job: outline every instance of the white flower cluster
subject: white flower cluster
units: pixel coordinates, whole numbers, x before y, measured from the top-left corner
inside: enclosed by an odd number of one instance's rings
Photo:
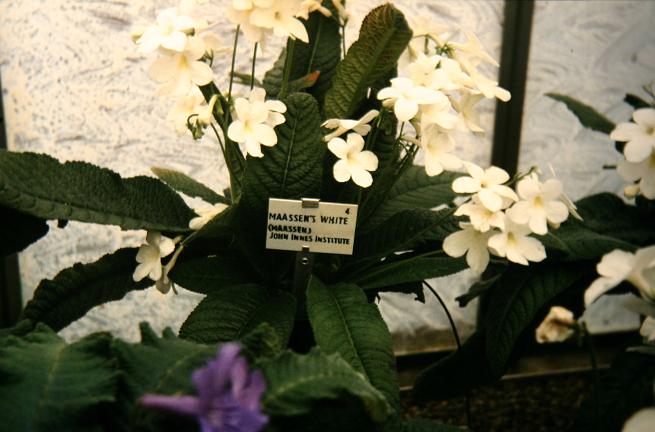
[[[399,77],[391,80],[391,86],[381,90],[376,97],[383,101],[383,106],[393,110],[398,120],[411,123],[416,131],[418,140],[425,154],[425,164],[428,175],[437,175],[446,170],[454,170],[461,167],[462,161],[452,153],[455,147],[454,133],[458,131],[483,132],[475,106],[483,98],[497,98],[503,101],[510,100],[510,93],[499,86],[497,82],[484,76],[479,70],[479,65],[484,62],[497,66],[498,64],[483,48],[480,42],[474,34],[464,31],[467,43],[442,42],[438,34],[427,34],[419,36],[436,43],[435,54],[431,54],[426,51],[416,53],[410,45],[410,55],[414,60],[408,65],[409,77]]]
[[[301,6],[303,2],[299,0],[232,0],[228,13],[229,20],[239,26],[248,40],[253,43],[263,43],[267,35],[271,33],[279,37],[291,37],[307,43],[309,39],[306,29],[297,16],[308,14],[311,5]]]
[[[617,249],[603,256],[597,267],[597,271],[600,276],[586,290],[584,296],[585,305],[588,306],[604,294],[625,281],[633,285],[639,292],[642,298],[651,304],[655,306],[655,245],[640,249],[633,253]],[[641,335],[650,343],[655,342],[655,315],[646,317],[641,328]]]
[[[632,117],[635,122],[622,123],[617,125],[610,135],[613,140],[626,143],[623,152],[626,160],[621,162],[617,168],[618,173],[627,181],[639,183],[626,187],[626,195],[633,196],[640,194],[649,199],[655,199],[655,108],[642,108],[634,111]]]
[[[175,126],[178,133],[182,134],[188,129],[192,130],[208,126],[212,120],[212,113],[217,99],[206,102],[198,87],[209,84],[213,79],[213,72],[209,63],[216,54],[225,51],[220,39],[214,34],[208,31],[209,25],[205,20],[194,16],[195,0],[182,0],[178,6],[161,11],[158,15],[155,23],[149,27],[137,28],[132,32],[139,52],[148,54],[156,52],[159,56],[148,69],[149,77],[160,84],[157,94],[174,98],[174,104],[167,117]]]
[[[469,222],[460,223],[461,230],[451,234],[444,240],[443,249],[449,256],[456,257],[466,256],[467,263],[476,273],[482,273],[486,268],[490,259],[490,254],[505,258],[512,262],[525,265],[531,262],[539,262],[546,258],[545,248],[541,242],[530,234],[547,235],[549,225],[555,229],[567,219],[570,213],[577,216],[575,209],[563,192],[562,183],[556,179],[550,179],[542,182],[536,173],[531,173],[518,181],[516,192],[506,185],[510,180],[508,173],[497,167],[491,167],[485,170],[474,164],[464,162],[469,175],[457,178],[453,183],[452,188],[457,194],[473,194],[470,200],[459,206],[455,212],[455,216],[469,216]]]

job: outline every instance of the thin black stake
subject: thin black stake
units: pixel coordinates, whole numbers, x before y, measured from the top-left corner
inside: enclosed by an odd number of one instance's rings
[[[458,351],[461,349],[461,342],[457,328],[448,308],[443,300],[436,291],[427,281],[423,281],[423,283],[430,291],[438,301],[442,307],[446,314],[451,327],[451,329],[455,339]],[[471,428],[471,420],[470,397],[468,388],[465,392],[465,406],[466,412],[467,426],[470,431]]]
[[[251,91],[254,87],[255,79],[255,72],[257,55],[258,47],[258,43],[255,43],[254,47],[254,51],[253,55],[252,64],[251,78],[250,89]]]

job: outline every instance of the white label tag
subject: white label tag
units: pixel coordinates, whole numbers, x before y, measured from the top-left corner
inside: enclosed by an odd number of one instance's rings
[[[306,245],[312,253],[326,253],[352,255],[354,242],[358,206],[354,204],[319,202],[317,207],[303,207],[302,200],[275,199],[271,198],[269,202],[267,228],[266,248],[270,249],[294,251],[300,251]]]

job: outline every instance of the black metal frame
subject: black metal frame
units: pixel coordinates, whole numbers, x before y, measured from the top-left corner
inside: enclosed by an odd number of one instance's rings
[[[6,258],[0,258],[0,327],[8,327],[12,325],[17,321],[21,308],[22,303],[21,298],[21,289],[17,255],[14,254]],[[4,113],[2,98],[2,85],[0,80],[0,150],[7,148],[7,139],[5,130]]]

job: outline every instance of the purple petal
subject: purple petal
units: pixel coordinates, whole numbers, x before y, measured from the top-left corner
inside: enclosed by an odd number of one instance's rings
[[[203,432],[260,432],[268,422],[268,417],[262,413],[246,409],[233,403],[232,405],[223,407],[222,409],[216,410],[200,418],[201,428]]]
[[[139,402],[144,406],[172,411],[180,414],[196,416],[200,414],[198,398],[190,396],[175,397],[147,394],[140,398]]]
[[[250,375],[250,379],[247,387],[237,397],[238,402],[249,409],[255,411],[261,410],[261,397],[266,389],[266,383],[263,374],[259,371],[255,371]]]
[[[225,343],[220,348],[216,358],[209,361],[206,366],[195,371],[191,377],[197,390],[202,404],[210,403],[212,398],[219,396],[225,392],[230,376],[230,372],[233,367],[234,363],[238,361],[241,348],[240,344],[232,343]]]

